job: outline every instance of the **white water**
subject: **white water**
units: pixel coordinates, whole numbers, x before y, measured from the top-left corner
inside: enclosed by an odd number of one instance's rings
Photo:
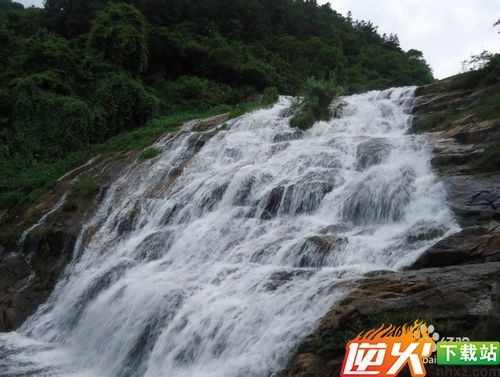
[[[403,88],[346,97],[341,118],[319,123],[296,140],[278,141],[293,133],[283,113],[292,99],[283,97],[272,109],[260,110],[229,123],[229,131],[222,131],[211,137],[189,132],[157,143],[164,151],[158,158],[130,168],[109,190],[95,218],[86,227],[78,243],[74,259],[49,301],[15,333],[0,335],[0,376],[84,376],[211,377],[268,376],[285,366],[295,347],[312,331],[331,306],[348,291],[349,284],[332,285],[378,269],[398,269],[412,262],[426,247],[456,229],[442,185],[431,171],[425,137],[405,134],[412,120],[409,114],[414,88]],[[207,143],[190,159],[202,139]]]

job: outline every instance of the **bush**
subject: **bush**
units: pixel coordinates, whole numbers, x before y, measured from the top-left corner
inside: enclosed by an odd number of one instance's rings
[[[93,98],[95,102],[96,110],[96,124],[93,136],[93,141],[101,141],[122,131],[142,127],[149,121],[156,112],[158,107],[158,100],[145,89],[140,81],[135,80],[125,73],[112,73],[108,77],[97,82],[96,88]]]
[[[303,130],[310,128],[317,121],[330,119],[333,116],[329,107],[332,101],[343,93],[343,88],[336,85],[335,79],[327,80],[318,80],[314,78],[310,78],[306,82],[301,90],[302,98],[300,102],[296,105],[299,110],[295,116],[291,119],[290,124],[292,127],[299,128]]]
[[[94,179],[91,177],[81,177],[74,183],[73,188],[71,195],[72,198],[79,198],[83,199],[90,198],[93,194],[97,192],[98,186]]]
[[[20,81],[14,90],[15,96],[13,114],[13,121],[14,139],[11,143],[14,150],[21,154],[29,167],[36,161],[42,159],[61,157],[74,150],[85,147],[89,144],[93,121],[93,115],[86,103],[76,97],[58,94],[42,89],[47,84],[50,88],[54,83],[50,75],[44,76],[39,75]]]
[[[268,87],[264,90],[262,99],[262,103],[265,105],[271,105],[277,102],[279,99],[278,89],[276,87],[272,86],[273,87]]]
[[[154,86],[166,102],[174,108],[173,110],[200,110],[204,111],[218,105],[235,103],[238,99],[236,92],[228,86],[223,84],[219,84],[212,81],[194,76],[182,76],[175,81],[162,82]]]
[[[159,155],[162,152],[158,149],[153,147],[152,147],[145,149],[139,156],[138,161],[141,163],[145,161],[153,158]]]

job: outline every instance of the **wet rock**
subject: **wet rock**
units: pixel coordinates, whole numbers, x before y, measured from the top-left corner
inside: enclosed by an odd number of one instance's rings
[[[474,123],[476,122],[467,123],[463,124],[464,120],[459,121],[450,128],[445,131],[443,136],[453,138],[463,144],[476,144],[494,141],[498,135],[500,130],[498,128],[500,121],[496,119],[494,120],[490,120]]]
[[[280,376],[290,377],[304,376],[313,377],[338,376],[344,359],[346,342],[363,330],[379,327],[382,323],[398,325],[412,323],[417,319],[425,319],[435,326],[441,336],[458,336],[486,340],[496,340],[500,331],[500,293],[497,286],[500,279],[500,262],[474,265],[430,269],[397,273],[387,273],[359,280],[355,289],[323,318],[317,330],[305,340]],[[430,366],[427,375],[434,375]]]
[[[263,211],[261,215],[261,219],[266,220],[270,219],[276,216],[278,212],[285,189],[284,186],[278,186],[271,190],[271,191],[267,198],[266,204]]]
[[[352,229],[352,225],[345,223],[340,223],[336,224],[333,224],[328,226],[324,228],[319,231],[320,234],[333,234],[344,233],[349,231]]]
[[[408,269],[419,269],[433,267],[443,267],[462,264],[481,263],[496,261],[500,261],[500,223],[495,221],[485,226],[478,226],[466,228],[461,231],[442,240],[425,251]]]
[[[273,189],[267,197],[265,206],[260,219],[270,219],[280,214],[294,214],[309,213],[317,209],[324,197],[334,189],[339,184],[336,170],[324,170],[320,171],[313,171],[307,173],[296,181],[287,185],[281,185]]]
[[[270,277],[268,281],[265,286],[268,291],[274,291],[285,284],[291,281],[297,277],[307,278],[312,275],[312,271],[298,270],[293,271],[281,271],[273,273]]]
[[[252,189],[256,182],[256,180],[255,176],[250,176],[245,179],[236,193],[233,199],[233,205],[240,206],[247,205],[249,204],[249,200],[252,190]]]
[[[295,130],[295,131],[280,133],[274,136],[273,139],[273,143],[278,143],[288,141],[298,140],[298,139],[302,138],[303,132],[299,130]]]
[[[312,212],[318,208],[324,196],[333,190],[334,186],[333,184],[326,182],[317,182],[313,183],[294,185],[287,187],[283,205],[283,211],[281,212],[288,213],[299,214]]]
[[[348,104],[346,101],[342,100],[337,100],[333,103],[332,108],[332,112],[333,118],[338,118],[342,117],[344,109],[344,108],[348,106]]]
[[[339,179],[335,170],[325,170],[327,171],[310,172],[305,175],[296,182],[288,186],[287,186],[283,201],[282,208],[279,210],[283,213],[298,214],[305,213],[309,213],[317,209],[325,196],[332,191],[335,187],[339,185]]]
[[[369,140],[358,145],[357,152],[356,154],[358,163],[357,164],[358,169],[363,170],[372,166],[379,164],[385,160],[391,151],[391,146],[386,139],[379,138]]]
[[[412,244],[423,241],[428,241],[443,236],[446,231],[446,228],[437,222],[419,221],[412,226],[408,231],[406,238],[407,243]]]
[[[202,198],[202,202],[199,207],[204,211],[209,211],[213,210],[223,197],[229,185],[229,182],[225,182],[224,184],[218,185],[210,192],[204,197]]]
[[[140,261],[152,261],[161,258],[164,254],[169,248],[173,240],[174,232],[170,230],[166,230],[152,234],[145,238],[137,247],[134,251],[134,256],[135,260]]]
[[[357,225],[380,223],[392,222],[400,220],[403,214],[403,209],[409,202],[414,189],[413,185],[415,178],[415,174],[413,170],[406,168],[400,170],[399,174],[387,178],[380,183],[380,177],[375,174],[368,176],[365,180],[358,182],[352,190],[352,194],[347,198],[342,211],[343,219]]]
[[[12,253],[4,256],[0,261],[0,275],[2,278],[0,281],[0,297],[3,297],[15,283],[27,278],[31,275],[31,267],[26,261],[24,257],[18,253]]]
[[[30,232],[19,249],[4,251],[0,257],[0,331],[13,330],[23,323],[49,296],[59,277],[73,256],[74,245],[83,225],[93,212],[102,198],[102,194],[109,183],[115,180],[125,167],[135,163],[137,155],[132,153],[124,156],[107,155],[97,157],[82,166],[71,171],[59,179],[54,189],[40,198],[26,213],[30,213],[35,209],[42,213],[47,213],[56,208],[44,221]],[[81,177],[91,177],[98,188],[82,195],[74,192],[73,183]],[[16,226],[22,229],[28,228],[30,220],[20,219]],[[67,199],[59,207],[55,206],[65,194]],[[84,242],[88,241],[88,237],[83,237]]]
[[[131,231],[135,228],[137,221],[138,218],[140,214],[140,208],[136,206],[123,218],[122,217],[117,226],[117,232],[120,236]]]
[[[468,226],[484,224],[492,220],[500,220],[500,174],[476,174],[474,175],[454,175],[443,178],[447,184],[452,208],[462,226]]]
[[[224,114],[220,114],[212,117],[201,119],[197,119],[186,122],[182,125],[181,129],[184,131],[191,131],[196,130],[201,131],[213,128],[229,120],[230,114],[225,112]]]
[[[330,253],[340,249],[348,244],[348,238],[334,235],[316,235],[311,237],[310,237],[296,247],[291,253],[296,261],[295,265],[298,267],[323,267]]]

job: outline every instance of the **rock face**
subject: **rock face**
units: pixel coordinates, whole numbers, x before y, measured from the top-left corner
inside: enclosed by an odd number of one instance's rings
[[[84,222],[98,204],[101,195],[106,189],[106,184],[111,181],[129,164],[136,159],[135,153],[120,157],[112,156],[100,156],[60,178],[55,188],[50,192],[40,198],[32,207],[49,214],[45,219],[28,234],[23,243],[13,250],[7,250],[0,254],[0,331],[8,331],[16,328],[47,299],[61,274],[72,257],[74,245]],[[83,193],[74,190],[74,185],[82,176],[92,180],[96,185]],[[23,224],[27,219],[19,219],[18,227],[27,228]]]
[[[0,244],[0,331],[9,331],[18,327],[48,298],[60,276],[73,256],[75,242],[80,234],[83,225],[97,207],[109,185],[128,169],[147,169],[147,165],[137,165],[138,152],[131,152],[124,155],[119,153],[98,156],[87,163],[69,172],[59,179],[54,189],[43,196],[21,216],[15,220],[15,226],[20,229],[28,229],[31,224],[29,214],[34,212],[44,214],[43,220],[29,232],[23,242],[18,246],[5,247]],[[151,185],[146,195],[152,198],[164,195],[182,173],[186,165],[208,140],[217,133],[213,129],[228,119],[230,114],[222,114],[211,118],[195,120],[182,126],[187,129],[193,128],[210,131],[191,135],[187,140],[185,153],[170,170],[166,169],[164,175],[159,177],[156,183]],[[133,209],[128,220],[117,225],[121,235],[130,231],[139,213],[139,209]],[[212,205],[214,197],[222,195],[226,187],[220,187],[207,199],[206,206]],[[90,226],[82,236],[83,244],[89,240],[95,229]],[[77,188],[80,180],[88,180],[84,190]],[[163,141],[171,139],[175,134],[170,133],[163,136]],[[0,230],[3,225],[4,214],[0,213]],[[174,207],[170,216],[180,209]],[[154,258],[154,255],[145,255],[144,258]]]
[[[428,267],[439,267],[496,261],[500,261],[500,223],[495,220],[485,226],[476,226],[468,227],[456,234],[444,239],[433,246],[424,253],[409,269],[416,269]]]
[[[350,284],[355,286],[351,293],[335,306],[322,320],[317,330],[302,343],[281,376],[292,377],[312,377],[339,376],[345,352],[345,344],[360,332],[387,323],[399,325],[421,319],[433,324],[441,336],[468,337],[474,340],[498,340],[500,335],[500,160],[495,153],[485,154],[491,159],[484,159],[485,153],[500,136],[500,121],[496,119],[483,119],[479,117],[478,99],[482,94],[460,87],[460,76],[418,89],[414,110],[415,116],[412,132],[426,133],[433,149],[432,164],[447,187],[449,201],[462,230],[442,240],[427,250],[405,271],[373,273]],[[407,236],[408,245],[423,239],[433,239],[443,235],[443,230],[428,224],[417,225]],[[380,145],[360,145],[361,149],[372,151],[369,155],[376,159],[383,158],[378,152],[386,153],[381,141]],[[426,375],[437,376],[438,369],[429,364]],[[359,168],[369,166],[371,161],[361,161]],[[462,376],[460,367],[448,371]],[[475,371],[469,367],[465,372],[471,375]],[[403,371],[402,376],[409,376],[409,371]]]
[[[347,341],[354,337],[362,330],[377,327],[383,322],[398,325],[414,321],[419,318],[424,319],[435,325],[440,334],[451,336],[461,336],[484,340],[497,340],[500,329],[500,292],[497,285],[500,280],[500,262],[479,264],[468,266],[456,266],[398,273],[386,272],[357,282],[358,287],[325,316],[316,332],[306,339],[299,349],[282,376],[292,377],[338,377],[340,373]],[[434,376],[431,369],[427,371],[429,376]]]

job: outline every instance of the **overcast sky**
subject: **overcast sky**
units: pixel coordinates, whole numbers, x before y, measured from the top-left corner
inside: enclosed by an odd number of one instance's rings
[[[425,57],[430,64],[437,78],[443,78],[459,72],[461,68],[461,62],[467,58],[473,53],[477,54],[485,49],[494,52],[500,52],[500,36],[493,27],[494,22],[500,18],[500,0],[329,0],[319,0],[320,3],[330,2],[334,9],[345,15],[351,10],[355,19],[362,19],[369,20],[379,27],[380,32],[399,34],[401,44],[404,49],[416,48],[423,51]],[[44,0],[15,0],[27,6],[32,5],[42,6]]]

